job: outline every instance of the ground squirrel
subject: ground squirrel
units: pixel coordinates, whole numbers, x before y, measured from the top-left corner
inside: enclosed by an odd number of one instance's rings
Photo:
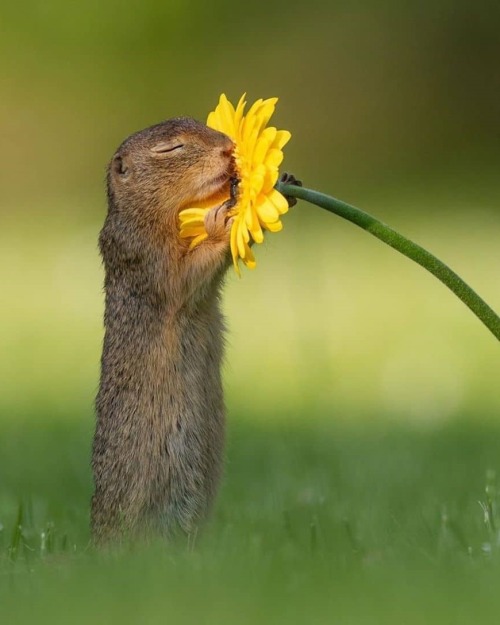
[[[105,329],[99,390],[96,402],[97,420],[92,459],[95,486],[91,517],[93,537],[99,541],[122,534],[157,530],[167,532],[176,525],[190,533],[206,513],[214,497],[221,470],[224,435],[224,411],[220,369],[223,347],[223,321],[219,308],[219,292],[223,276],[230,263],[228,210],[234,205],[233,162],[233,143],[227,136],[189,118],[175,118],[132,135],[116,151],[107,170],[108,212],[99,242],[105,270]],[[178,236],[178,212],[211,197],[227,198],[232,197],[209,211],[205,221],[208,239],[192,250]]]
[[[170,533],[176,526],[190,534],[206,514],[214,498],[221,471],[224,437],[224,409],[220,367],[223,349],[223,321],[219,307],[221,281],[231,262],[229,245],[231,221],[229,212],[236,202],[237,185],[233,157],[234,143],[226,136],[190,118],[175,118],[137,133],[125,140],[112,158],[107,174],[108,212],[99,240],[105,271],[105,329],[99,390],[96,402],[97,419],[92,462],[95,486],[91,516],[93,538],[99,543],[126,534]],[[192,250],[179,236],[178,214],[183,208],[197,205],[209,199],[218,205],[207,213],[204,224],[209,237]],[[292,176],[284,175],[283,180],[299,184]]]

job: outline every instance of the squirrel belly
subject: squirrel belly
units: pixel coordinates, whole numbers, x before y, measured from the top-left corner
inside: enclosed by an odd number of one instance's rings
[[[108,213],[99,239],[105,272],[105,327],[99,391],[96,402],[97,419],[92,458],[95,489],[92,501],[91,520],[93,539],[99,543],[125,535],[168,533],[177,527],[192,533],[207,514],[214,500],[223,464],[224,412],[221,367],[223,352],[223,321],[219,306],[221,286],[229,263],[230,208],[234,205],[234,196],[208,213],[206,221],[207,239],[191,251],[178,235],[178,211],[226,190],[229,198],[233,171],[231,139],[189,118],[176,118],[130,136],[118,149],[108,168]]]

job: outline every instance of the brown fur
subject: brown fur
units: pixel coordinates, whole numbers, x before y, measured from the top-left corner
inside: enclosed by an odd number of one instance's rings
[[[224,411],[220,369],[223,350],[223,321],[219,308],[220,287],[229,259],[229,201],[210,211],[205,224],[210,238],[191,251],[178,235],[178,213],[182,208],[218,195],[228,197],[233,145],[229,138],[189,118],[176,118],[132,135],[119,147],[108,168],[108,212],[99,242],[105,269],[105,328],[100,385],[96,403],[97,419],[92,458],[95,486],[91,516],[93,538],[99,542],[126,534],[168,532],[177,526],[191,533],[206,514],[214,498],[221,471],[224,436]]]

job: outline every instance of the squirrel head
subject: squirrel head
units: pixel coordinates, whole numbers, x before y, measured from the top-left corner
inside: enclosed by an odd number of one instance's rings
[[[231,139],[222,133],[218,132],[191,118],[180,117],[171,119],[131,135],[118,148],[108,167],[108,193],[110,209],[118,210],[125,217],[143,222],[160,221],[171,224],[176,223],[178,213],[182,208],[195,205],[215,196],[229,194],[229,181],[233,171],[233,155],[234,145]]]

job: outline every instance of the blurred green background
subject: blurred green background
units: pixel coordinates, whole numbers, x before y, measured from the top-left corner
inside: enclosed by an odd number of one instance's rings
[[[308,608],[311,622],[325,622],[335,612],[343,623],[406,622],[471,622],[450,610],[466,591],[475,592],[470,613],[493,610],[487,584],[500,579],[495,559],[498,534],[477,503],[488,481],[493,515],[496,502],[495,470],[500,469],[500,398],[497,342],[453,295],[421,269],[358,229],[312,206],[300,204],[286,216],[284,231],[257,249],[257,270],[228,278],[225,299],[229,330],[225,375],[229,436],[227,474],[214,520],[198,550],[127,555],[124,560],[89,560],[87,518],[91,483],[89,459],[102,332],[102,273],[96,241],[105,213],[104,180],[106,163],[119,143],[132,132],[174,115],[191,115],[204,121],[223,91],[234,101],[246,90],[249,98],[279,96],[276,124],[293,132],[283,167],[313,187],[364,208],[441,257],[499,311],[500,139],[500,4],[491,2],[256,1],[246,4],[192,0],[73,3],[29,0],[0,6],[1,149],[0,264],[3,273],[0,318],[0,593],[11,622],[28,622],[30,608],[46,611],[48,622],[57,622],[52,601],[62,593],[84,623],[95,615],[80,595],[110,587],[98,601],[104,622],[161,622],[162,610],[182,614],[185,578],[197,590],[198,607],[190,605],[186,622],[304,621]],[[431,610],[409,617],[410,606],[423,601]],[[175,588],[163,596],[161,579]],[[365,608],[356,600],[359,592],[367,596]]]

